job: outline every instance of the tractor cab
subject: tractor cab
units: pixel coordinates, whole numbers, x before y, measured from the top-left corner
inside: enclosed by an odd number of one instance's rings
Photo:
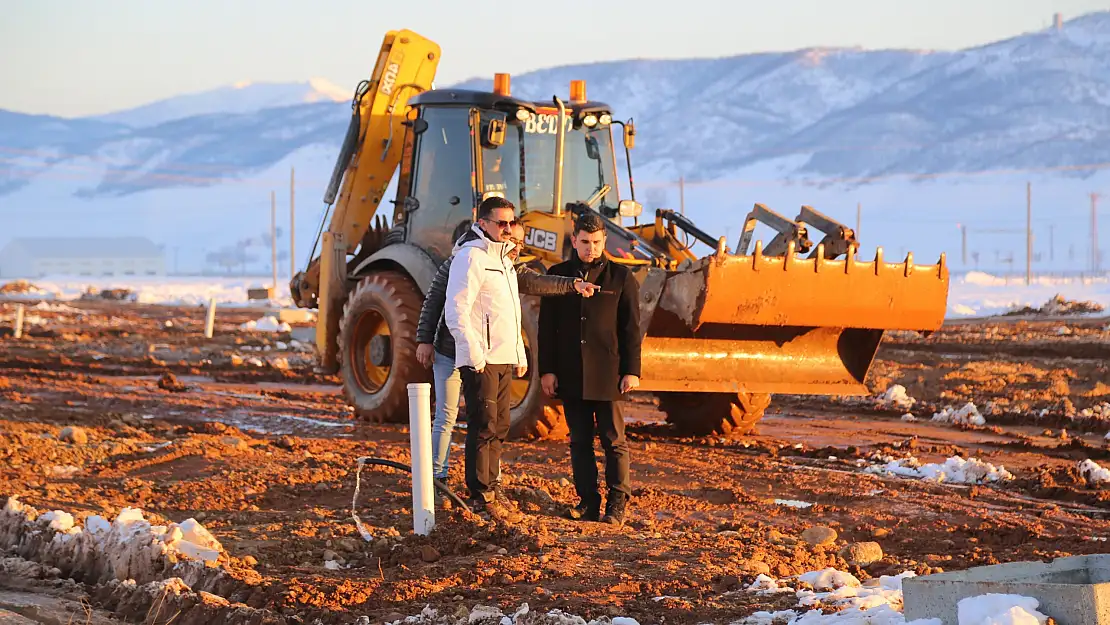
[[[432,90],[410,98],[406,136],[399,177],[394,224],[405,223],[406,241],[428,251],[437,261],[450,255],[455,238],[474,218],[474,209],[483,199],[497,195],[513,202],[525,227],[525,241],[529,255],[551,262],[560,262],[570,253],[569,238],[572,226],[566,211],[594,210],[608,219],[610,254],[618,258],[652,257],[632,241],[638,238],[622,226],[622,218],[639,216],[641,208],[634,200],[621,200],[611,126],[621,125],[626,152],[635,142],[632,123],[614,122],[608,105],[586,101],[583,81],[573,81],[570,102],[540,103],[510,97],[507,75],[498,74],[493,92],[462,90]],[[559,131],[560,105],[564,106],[562,138]]]

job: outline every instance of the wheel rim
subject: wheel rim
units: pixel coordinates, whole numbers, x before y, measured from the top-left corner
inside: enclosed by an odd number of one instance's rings
[[[529,391],[533,377],[532,364],[532,352],[527,333],[522,333],[526,356],[526,362],[529,363],[529,369],[526,373],[524,378],[516,378],[515,371],[510,386],[511,408],[515,409],[523,402]]]
[[[365,392],[373,394],[381,390],[390,376],[392,353],[386,353],[386,364],[375,364],[372,354],[372,344],[376,337],[389,338],[391,333],[384,316],[378,309],[368,309],[360,315],[355,327],[354,338],[350,349],[353,367],[358,384]],[[377,346],[381,345],[380,340]]]

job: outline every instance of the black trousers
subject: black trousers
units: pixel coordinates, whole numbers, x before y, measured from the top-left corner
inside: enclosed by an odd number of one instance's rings
[[[626,501],[631,495],[630,478],[630,459],[623,419],[616,402],[573,399],[562,399],[570,436],[571,463],[576,491],[583,504],[600,506],[601,498],[598,491],[598,469],[593,443],[596,431],[605,455],[605,477],[610,501],[622,496]]]
[[[494,498],[493,484],[498,476],[503,441],[507,438],[510,426],[510,387],[514,366],[502,364],[487,364],[481,373],[476,373],[470,366],[460,369],[466,406],[467,426],[465,445],[465,479],[471,498],[491,502]]]

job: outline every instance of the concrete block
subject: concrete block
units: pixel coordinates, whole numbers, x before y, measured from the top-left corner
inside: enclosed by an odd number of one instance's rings
[[[297,323],[314,323],[316,315],[314,310],[295,308],[283,308],[278,311],[278,318],[280,322],[284,322],[292,324]]]
[[[1035,598],[1040,602],[1039,611],[1055,620],[1060,625],[1110,625],[1110,553],[1060,558],[1048,563],[1036,562],[1008,563],[905,579],[903,583],[905,617],[907,621],[924,618],[940,618],[945,625],[958,625],[957,604],[961,599],[991,593],[1024,595]]]

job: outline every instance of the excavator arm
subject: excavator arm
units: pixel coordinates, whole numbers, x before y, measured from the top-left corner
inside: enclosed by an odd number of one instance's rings
[[[352,118],[325,197],[325,205],[336,205],[320,241],[320,255],[312,259],[307,268],[292,278],[289,290],[296,305],[303,308],[319,307],[316,335],[320,364],[326,371],[335,369],[339,321],[346,294],[346,256],[354,253],[371,223],[401,159],[406,118],[406,108],[409,97],[430,89],[440,60],[440,46],[410,30],[388,31],[383,41],[372,76],[358,86],[352,106]]]

